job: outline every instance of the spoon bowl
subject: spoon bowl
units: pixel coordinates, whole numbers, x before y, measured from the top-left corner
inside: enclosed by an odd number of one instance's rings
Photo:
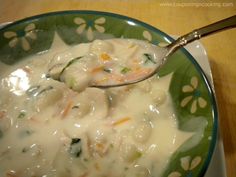
[[[142,76],[143,77],[136,78],[132,80],[125,80],[125,82],[121,82],[109,84],[99,84],[95,82],[91,83],[90,86],[93,87],[103,88],[116,87],[128,85],[137,83],[147,79],[151,77],[157,72],[161,69],[160,68],[164,66],[166,62],[172,54],[176,52],[177,50],[190,43],[201,38],[212,34],[218,32],[236,27],[236,15],[233,16],[214,23],[195,30],[180,37],[168,45],[164,47],[157,46],[158,48],[158,57],[161,61],[157,63],[152,70],[152,71],[147,74]]]

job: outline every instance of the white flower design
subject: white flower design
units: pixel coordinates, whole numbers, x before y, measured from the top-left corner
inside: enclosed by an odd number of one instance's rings
[[[192,176],[192,170],[198,166],[201,162],[202,160],[200,156],[196,156],[193,160],[192,158],[192,161],[190,156],[185,156],[187,157],[184,157],[180,159],[182,169],[183,168],[186,172],[187,170],[187,175],[185,175],[186,177],[191,176]],[[170,177],[181,177],[181,173],[177,171],[175,171],[171,173],[167,176]],[[190,159],[191,160],[191,164],[190,161]]]
[[[198,85],[198,79],[197,77],[193,77],[192,76],[190,85],[186,85],[182,87],[182,91],[185,93],[191,93],[191,95],[185,97],[180,103],[181,107],[185,107],[186,105],[192,101],[191,107],[190,110],[191,113],[195,113],[197,109],[197,103],[199,107],[202,108],[206,107],[207,103],[205,99],[200,96],[200,91],[197,89]]]
[[[77,17],[74,19],[74,23],[78,25],[79,25],[76,31],[78,34],[82,34],[86,29],[87,27],[87,34],[86,32],[87,39],[91,41],[92,39],[93,41],[94,36],[93,32],[93,28],[95,28],[95,30],[101,33],[104,33],[105,32],[105,28],[102,26],[101,25],[105,24],[106,20],[104,17],[101,17],[97,19],[94,21],[88,21],[86,22],[83,18]]]
[[[165,47],[170,44],[166,42],[161,42],[157,44],[159,45],[157,46],[163,47]]]
[[[26,39],[30,39],[35,40],[37,39],[37,37],[35,29],[35,24],[31,23],[32,24],[27,25],[23,31],[14,32],[12,31],[8,31],[4,33],[4,37],[8,39],[11,39],[8,44],[12,48],[16,46],[18,42],[21,42],[21,47],[22,45],[23,50],[27,51],[31,49],[30,44],[28,40]]]
[[[142,34],[144,39],[145,39],[149,42],[153,41],[152,40],[152,36],[150,32],[145,30],[144,32],[143,30],[143,34]],[[158,46],[162,47],[166,47],[169,43],[165,42],[160,42],[159,41]]]

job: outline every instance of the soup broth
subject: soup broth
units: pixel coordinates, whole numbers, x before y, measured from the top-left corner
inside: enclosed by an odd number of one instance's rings
[[[32,56],[13,66],[1,65],[1,73],[0,102],[0,177],[7,177],[138,177],[159,177],[167,165],[171,156],[192,134],[178,130],[178,122],[172,105],[172,101],[168,91],[171,78],[171,74],[160,78],[156,76],[134,85],[107,89],[89,88],[88,77],[91,82],[91,74],[83,77],[84,72],[90,71],[90,67],[97,67],[101,64],[105,66],[99,70],[100,74],[96,76],[96,81],[112,73],[104,71],[106,67],[111,66],[110,71],[122,77],[132,71],[123,72],[120,66],[128,68],[129,63],[128,58],[132,57],[137,58],[138,62],[145,62],[145,52],[155,59],[155,49],[151,46],[145,48],[146,42],[123,39],[111,39],[107,41],[96,41],[71,47],[66,45],[56,36],[51,49],[47,52]],[[63,68],[72,60],[81,56],[87,56],[83,59],[92,60],[95,56],[104,57],[101,62],[88,62],[84,65],[79,62],[59,76],[64,82],[56,81]],[[122,51],[125,44],[130,45],[133,52]],[[114,60],[117,66],[109,65],[110,60]],[[152,62],[148,62],[144,69],[151,67]],[[48,78],[48,72],[55,78]],[[74,74],[75,68],[78,73]]]

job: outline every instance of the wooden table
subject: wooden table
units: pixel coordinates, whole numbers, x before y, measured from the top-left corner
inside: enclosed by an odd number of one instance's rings
[[[38,0],[0,0],[0,23],[17,20],[26,17],[42,13],[54,11],[74,9],[81,10],[93,10],[106,11],[126,15],[138,19],[154,26],[169,34],[181,35],[193,29],[236,14],[236,2],[233,0],[218,0],[217,3],[211,3],[211,0],[204,0],[203,3],[192,3],[197,0],[184,1],[186,3],[176,3],[182,1],[176,1],[168,0],[166,4],[162,1],[152,0]],[[207,51],[212,70],[220,116],[220,126],[224,144],[228,177],[235,177],[236,171],[236,28],[201,40]]]

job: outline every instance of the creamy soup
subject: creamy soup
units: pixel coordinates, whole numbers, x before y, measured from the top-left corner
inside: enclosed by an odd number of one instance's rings
[[[81,44],[73,47],[67,46],[56,36],[52,47],[49,51],[28,58],[14,66],[1,65],[0,110],[0,177],[152,177],[159,177],[169,162],[171,155],[193,134],[180,131],[168,90],[172,74],[160,78],[154,77],[134,85],[107,89],[90,88],[88,83],[95,80],[103,83],[104,77],[109,77],[110,74],[122,79],[129,77],[152,67],[152,62],[149,57],[155,60],[155,49],[151,45],[141,41],[121,39],[112,39],[104,41],[98,40],[88,44]],[[144,68],[135,69],[133,61],[129,63],[128,58],[132,58],[138,62],[143,62]],[[82,60],[75,61],[76,57]],[[48,73],[52,78],[48,79]],[[53,79],[64,81],[59,82]]]
[[[156,66],[159,66],[161,62],[159,50],[160,48],[145,41],[130,39],[110,39],[108,40],[95,40],[94,42],[85,44],[81,44],[63,52],[55,56],[52,60],[49,66],[49,76],[53,78],[64,82],[73,89],[77,91],[81,91],[83,89],[88,85],[103,85],[118,84],[126,82],[133,81],[137,80],[151,73],[155,70]]]

